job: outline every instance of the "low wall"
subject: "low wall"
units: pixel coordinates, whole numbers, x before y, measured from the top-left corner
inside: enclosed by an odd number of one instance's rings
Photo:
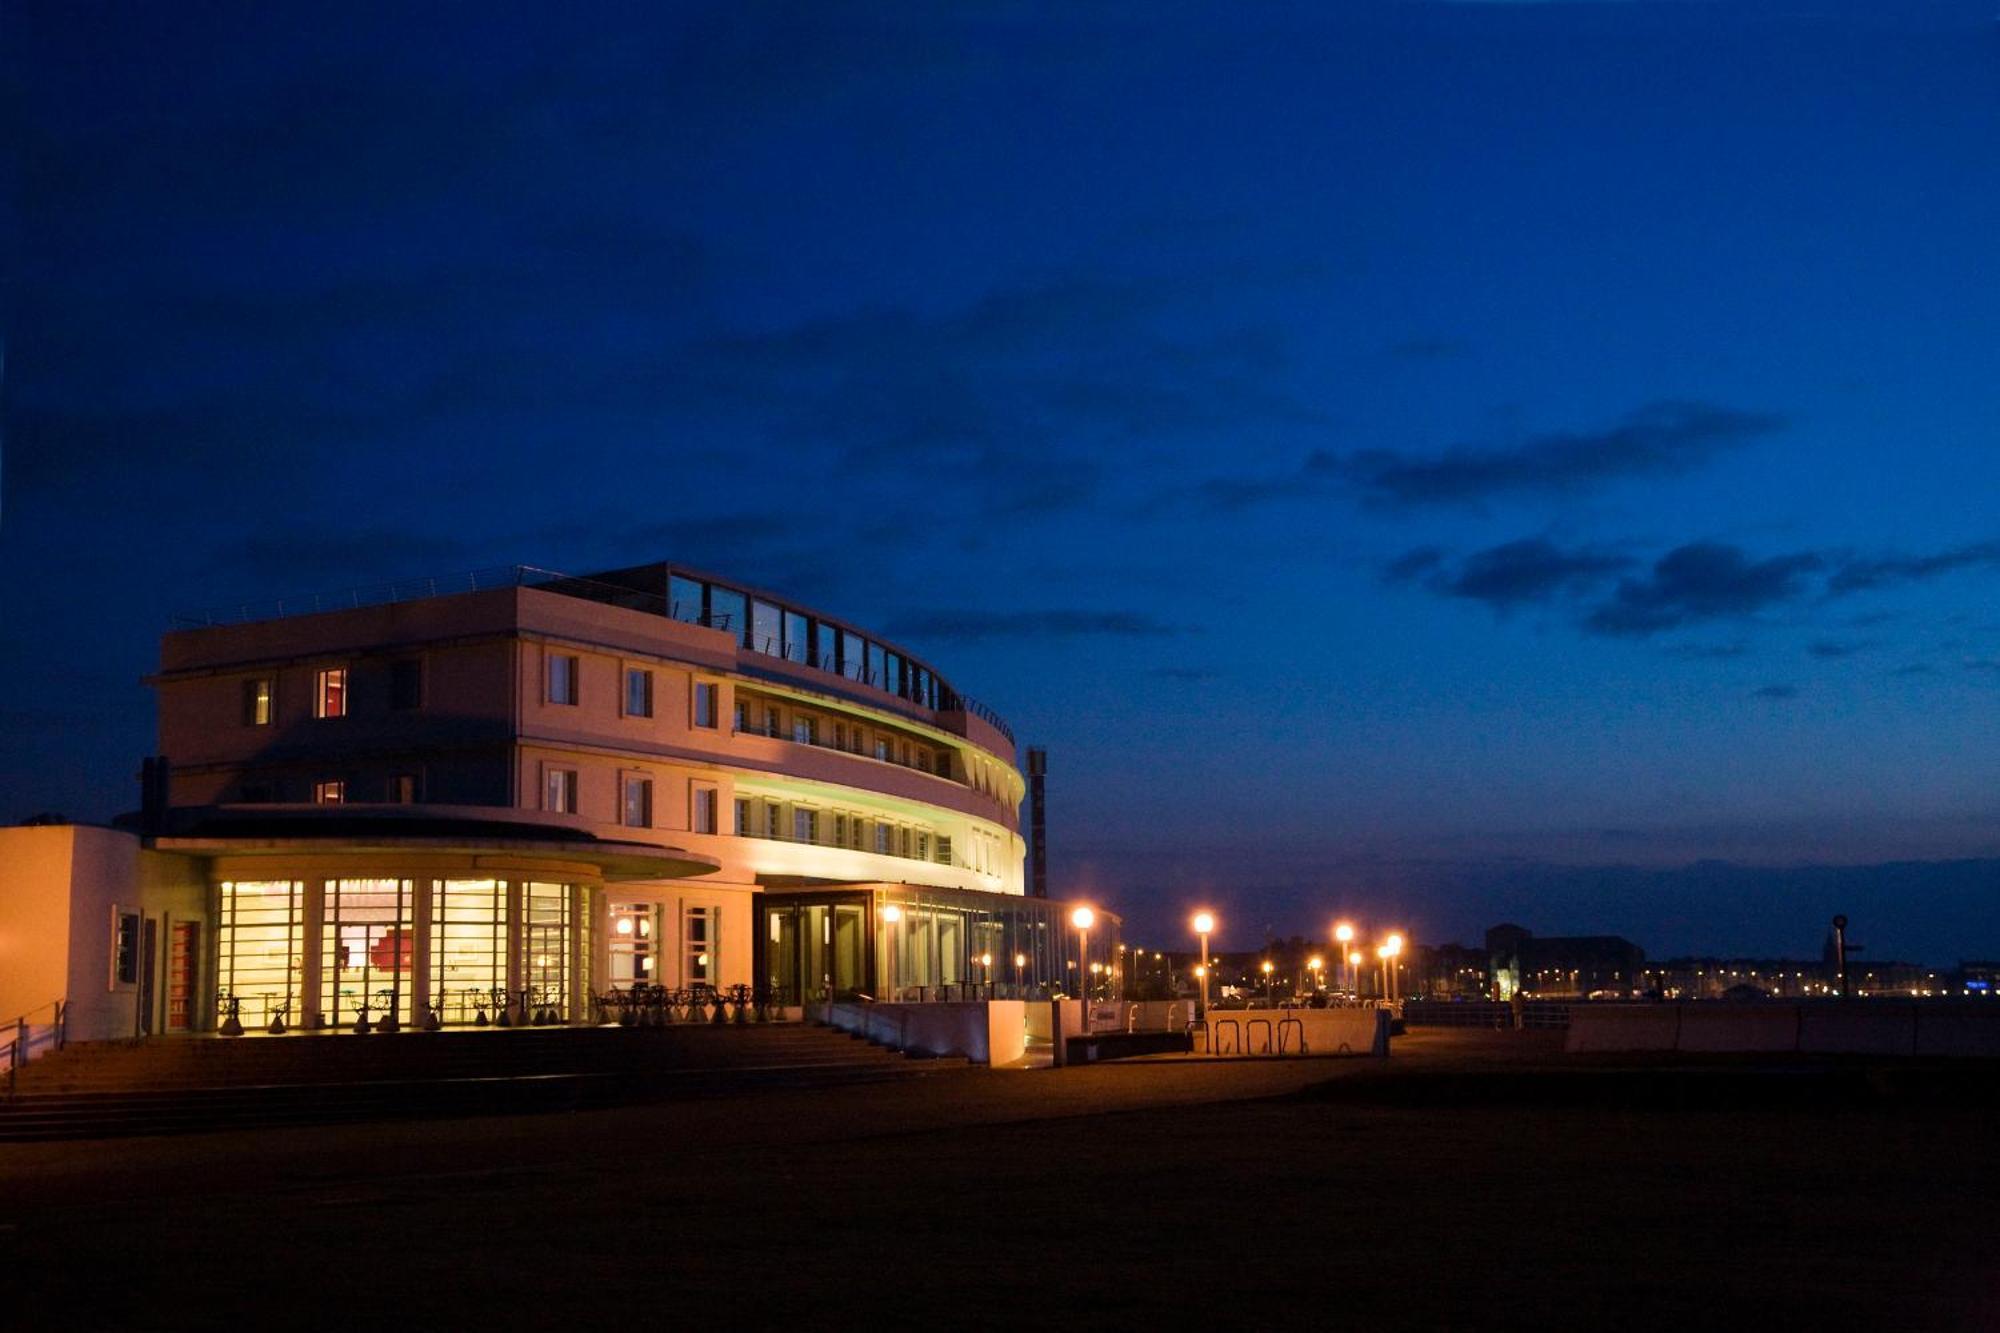
[[[1648,1004],[1574,1006],[1564,1048],[1573,1053],[1667,1051],[1694,1053],[1792,1052],[1842,1054],[2000,1057],[2000,1003],[1858,999],[1848,1001]]]
[[[885,1003],[839,1003],[822,1006],[819,1016],[826,1024],[861,1036],[874,1043],[912,1054],[962,1058],[979,1064],[1006,1064],[1021,1058],[1025,1050],[1027,1003],[1020,1001],[991,1001],[919,1004]]]
[[[1206,1039],[1197,1029],[1194,1051],[1222,1055],[1364,1054],[1385,1057],[1389,1052],[1390,1013],[1386,1009],[1360,1008],[1262,1010],[1210,1010]]]

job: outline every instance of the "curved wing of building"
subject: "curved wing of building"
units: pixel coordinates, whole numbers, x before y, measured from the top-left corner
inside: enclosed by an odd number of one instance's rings
[[[757,988],[785,1000],[965,992],[995,983],[1059,988],[1082,972],[1049,903],[1023,897],[1022,782],[1008,728],[922,660],[863,628],[736,582],[662,563],[582,577],[523,570],[453,586],[401,585],[366,605],[252,608],[168,633],[156,677],[165,786],[151,851],[198,859],[205,950],[219,1004],[258,1024],[280,1011],[295,1025],[348,1024],[386,1015],[402,1022],[584,1018],[592,995],[629,986]]]

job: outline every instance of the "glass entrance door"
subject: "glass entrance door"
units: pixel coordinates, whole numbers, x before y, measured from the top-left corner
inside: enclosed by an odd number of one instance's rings
[[[833,908],[831,939],[831,971],[830,982],[833,999],[851,999],[865,988],[865,952],[864,909],[858,905],[838,905]]]

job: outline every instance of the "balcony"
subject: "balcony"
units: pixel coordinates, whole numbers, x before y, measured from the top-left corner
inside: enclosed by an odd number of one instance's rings
[[[932,838],[933,850],[931,854],[921,856],[891,848],[885,851],[872,846],[846,845],[818,838],[804,838],[773,831],[739,830],[736,836],[755,840],[814,846],[836,851],[846,851],[866,855],[884,856],[959,869],[974,870],[970,864],[955,858],[948,852],[939,853],[936,849],[938,840],[934,834]]]

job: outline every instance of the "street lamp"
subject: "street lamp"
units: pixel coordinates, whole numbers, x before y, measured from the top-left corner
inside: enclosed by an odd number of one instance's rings
[[[1079,986],[1083,989],[1085,1002],[1089,1000],[1089,983],[1085,979],[1086,974],[1082,966],[1089,962],[1088,945],[1089,931],[1095,920],[1095,912],[1089,906],[1079,906],[1071,913],[1071,922],[1079,934]]]
[[[1208,976],[1209,972],[1209,937],[1216,925],[1214,914],[1203,909],[1193,916],[1191,926],[1200,939],[1201,963],[1196,973],[1201,979],[1201,1001],[1199,1017],[1204,1021],[1209,1010]]]
[[[987,952],[980,955],[978,960],[984,970],[989,1000],[994,998],[993,991],[993,977],[992,973],[993,961],[991,953]]]
[[[1397,997],[1396,961],[1403,949],[1404,941],[1400,934],[1391,933],[1384,942],[1385,969],[1388,980],[1388,998],[1393,1002]]]
[[[1350,984],[1354,994],[1354,999],[1358,1003],[1360,998],[1359,991],[1359,968],[1363,962],[1363,953],[1359,950],[1351,950],[1346,954]]]
[[[1341,947],[1340,953],[1344,959],[1351,951],[1349,947],[1355,936],[1355,928],[1351,923],[1343,921],[1336,924],[1334,931],[1334,939]],[[1350,988],[1358,991],[1358,976],[1350,974],[1349,982]],[[1353,960],[1349,960],[1351,966]]]
[[[1323,979],[1324,959],[1318,955],[1314,955],[1307,961],[1307,967],[1314,975],[1314,989],[1315,993],[1322,989]]]
[[[1019,994],[1022,984],[1022,976],[1026,961],[1024,953],[1016,952],[1013,957],[1016,989],[1017,993],[1016,998],[1022,998]]]
[[[1267,1008],[1275,1007],[1273,998],[1272,985],[1272,978],[1275,968],[1274,963],[1267,959],[1261,965],[1266,987]]]

